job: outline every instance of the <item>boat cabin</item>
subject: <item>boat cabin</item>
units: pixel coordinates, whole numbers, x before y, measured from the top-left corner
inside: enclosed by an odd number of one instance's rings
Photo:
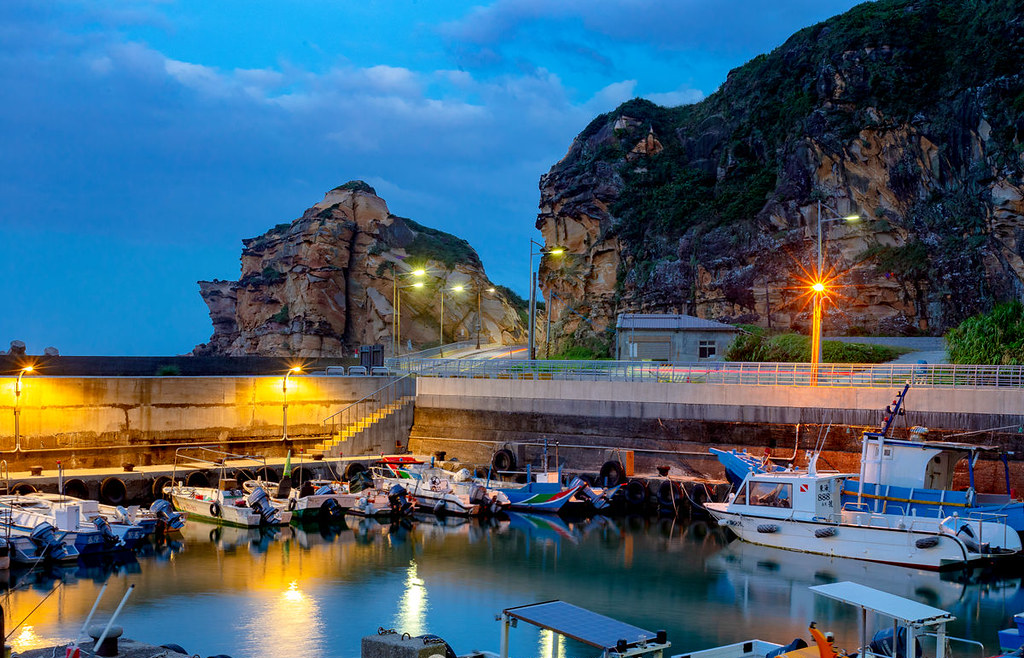
[[[905,440],[886,437],[879,433],[868,432],[863,435],[862,448],[863,482],[873,484],[882,484],[903,487],[952,490],[956,465],[963,460],[968,459],[968,472],[972,489],[974,465],[983,452],[998,452],[999,448],[964,443],[918,440]],[[916,436],[925,436],[919,431]]]
[[[842,482],[851,475],[833,472],[819,473],[786,471],[780,472],[749,474],[729,501],[729,511],[743,511],[735,508],[747,507],[761,515],[788,517],[794,512],[807,515],[827,518],[841,512],[841,502]]]

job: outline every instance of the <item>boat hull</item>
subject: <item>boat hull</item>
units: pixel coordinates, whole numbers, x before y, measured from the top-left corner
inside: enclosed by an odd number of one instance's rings
[[[187,513],[189,518],[200,518],[207,522],[240,527],[258,527],[262,525],[286,525],[290,522],[292,514],[289,510],[278,511],[279,524],[268,524],[264,522],[260,514],[250,507],[222,503],[205,497],[197,499],[194,494],[171,491],[171,500],[176,510]]]
[[[844,523],[829,523],[748,515],[726,511],[724,503],[708,503],[705,508],[722,524],[729,527],[742,541],[785,550],[935,570],[962,568],[972,563],[987,560],[996,556],[973,553],[955,536],[941,532],[921,531]]]

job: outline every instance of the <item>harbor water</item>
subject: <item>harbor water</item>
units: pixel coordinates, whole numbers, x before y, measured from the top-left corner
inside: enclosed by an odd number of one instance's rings
[[[950,611],[957,617],[949,633],[983,642],[985,649],[955,646],[958,656],[988,656],[997,652],[996,631],[1010,625],[1012,614],[1024,611],[1021,578],[979,570],[943,574],[779,551],[729,541],[724,531],[703,520],[681,521],[637,517],[566,520],[556,517],[511,514],[506,520],[424,519],[397,525],[349,517],[346,526],[247,530],[189,522],[184,533],[154,544],[138,555],[100,564],[11,572],[3,605],[9,644],[15,651],[65,643],[75,638],[104,582],[109,585],[95,620],[105,622],[130,584],[137,586],[118,620],[127,637],[157,645],[173,642],[200,656],[224,654],[237,658],[276,656],[358,657],[361,638],[382,630],[442,636],[460,654],[476,649],[498,650],[500,625],[494,618],[506,607],[559,599],[652,631],[666,629],[675,654],[755,637],[785,643],[798,636],[808,639],[808,621],[836,634],[838,648],[855,649],[858,621],[851,607],[813,596],[807,586],[848,579]],[[571,641],[558,641],[552,652],[552,634],[521,624],[510,632],[512,656],[593,656],[597,651]]]

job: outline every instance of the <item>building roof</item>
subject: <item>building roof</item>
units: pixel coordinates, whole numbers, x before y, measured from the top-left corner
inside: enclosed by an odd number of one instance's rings
[[[739,329],[731,325],[687,315],[655,314],[619,314],[617,320],[617,329],[691,330],[740,332]]]

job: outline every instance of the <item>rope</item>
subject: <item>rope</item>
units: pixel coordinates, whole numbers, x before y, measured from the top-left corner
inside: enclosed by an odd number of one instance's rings
[[[15,626],[11,630],[4,638],[5,643],[9,639],[19,627],[24,624],[31,615],[55,592],[64,584],[63,580],[56,584],[45,597],[44,596],[28,614]]]

